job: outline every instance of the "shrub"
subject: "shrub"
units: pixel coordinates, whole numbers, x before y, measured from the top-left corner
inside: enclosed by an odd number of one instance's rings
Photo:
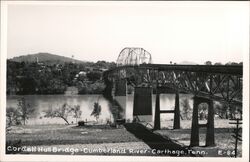
[[[78,126],[85,126],[85,122],[83,121],[79,121],[78,124]]]

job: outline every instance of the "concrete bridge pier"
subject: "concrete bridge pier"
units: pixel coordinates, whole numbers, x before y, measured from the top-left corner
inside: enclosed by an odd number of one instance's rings
[[[174,122],[173,129],[180,129],[180,112],[179,97],[179,92],[177,91],[175,95],[175,102],[174,117]]]
[[[114,84],[114,94],[113,98],[116,102],[119,105],[116,105],[116,119],[126,119],[126,110],[127,100],[126,95],[127,97],[127,81],[124,79],[120,80],[117,80]]]
[[[135,87],[134,94],[133,112],[133,116],[135,120],[143,121],[147,122],[151,122],[152,120],[152,88],[150,87]]]
[[[174,120],[173,129],[180,129],[180,115],[179,98],[179,94],[178,90],[175,94],[175,109],[173,110],[160,110],[160,94],[159,90],[156,90],[156,94],[155,109],[155,114],[154,125],[154,129],[157,130],[161,129],[160,114],[163,113],[174,113]]]
[[[196,96],[194,96],[193,99],[193,113],[192,120],[191,137],[190,146],[199,146],[199,128],[204,127],[207,129],[206,134],[206,146],[213,146],[215,145],[214,136],[214,113],[213,100]],[[207,123],[205,124],[199,124],[198,109],[199,104],[201,104],[202,103],[207,103],[208,105],[208,114]]]
[[[160,94],[158,90],[156,90],[156,96],[155,107],[155,111],[154,126],[154,130],[160,130],[161,126],[160,117]]]
[[[104,90],[104,96],[109,99],[112,99],[113,95],[113,92],[112,94],[114,87],[113,89],[114,85],[113,87],[114,83],[113,79],[104,78],[104,82],[106,86]]]
[[[127,82],[124,78],[123,80],[119,80],[115,82],[115,94],[113,95],[118,96],[126,96],[127,92]]]

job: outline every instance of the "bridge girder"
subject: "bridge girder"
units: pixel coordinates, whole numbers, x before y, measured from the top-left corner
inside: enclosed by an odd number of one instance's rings
[[[184,92],[193,94],[200,97],[209,98],[218,101],[227,103],[229,105],[242,105],[242,87],[243,83],[242,78],[243,69],[241,65],[237,66],[233,65],[221,65],[217,66],[209,65],[168,65],[146,64],[135,66],[123,66],[115,68],[105,72],[104,77],[107,79],[111,79],[115,80],[126,79],[131,85],[138,86],[163,87],[168,87],[173,89],[176,91]]]

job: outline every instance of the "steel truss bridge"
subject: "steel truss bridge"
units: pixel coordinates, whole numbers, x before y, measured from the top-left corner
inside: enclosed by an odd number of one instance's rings
[[[242,107],[242,97],[243,75],[243,65],[188,65],[166,64],[152,64],[152,58],[150,53],[141,48],[124,48],[119,55],[117,61],[117,67],[104,72],[103,77],[107,86],[114,87],[115,83],[124,80],[129,84],[135,87],[148,87],[154,89],[157,94],[163,93],[164,88],[170,88],[176,93],[179,101],[179,93],[184,93],[193,94],[197,101],[198,102],[194,102],[192,125],[191,145],[197,145],[197,131],[194,130],[200,127],[207,127],[209,131],[207,135],[213,140],[213,134],[211,137],[211,130],[213,132],[213,116],[214,118],[213,106],[208,102],[213,101],[217,101],[222,102],[228,106],[235,106]],[[198,125],[198,116],[196,119],[196,106],[203,102],[208,103],[209,107],[210,118],[211,122],[204,125]],[[159,110],[157,107],[157,100],[156,102],[155,125],[155,129],[160,129],[160,119],[159,114],[163,112],[158,104]],[[175,112],[175,128],[179,128],[179,107],[179,102],[178,100]],[[207,145],[213,145],[215,141],[207,141]]]

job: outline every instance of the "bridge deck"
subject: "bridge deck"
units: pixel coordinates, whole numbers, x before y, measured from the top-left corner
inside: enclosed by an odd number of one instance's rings
[[[163,64],[142,64],[140,65],[126,65],[117,67],[113,69],[111,69],[105,72],[105,74],[122,69],[129,68],[136,68],[149,69],[161,71],[171,70],[190,71],[195,72],[214,73],[222,74],[241,75],[243,74],[243,66],[241,65],[181,65]]]

